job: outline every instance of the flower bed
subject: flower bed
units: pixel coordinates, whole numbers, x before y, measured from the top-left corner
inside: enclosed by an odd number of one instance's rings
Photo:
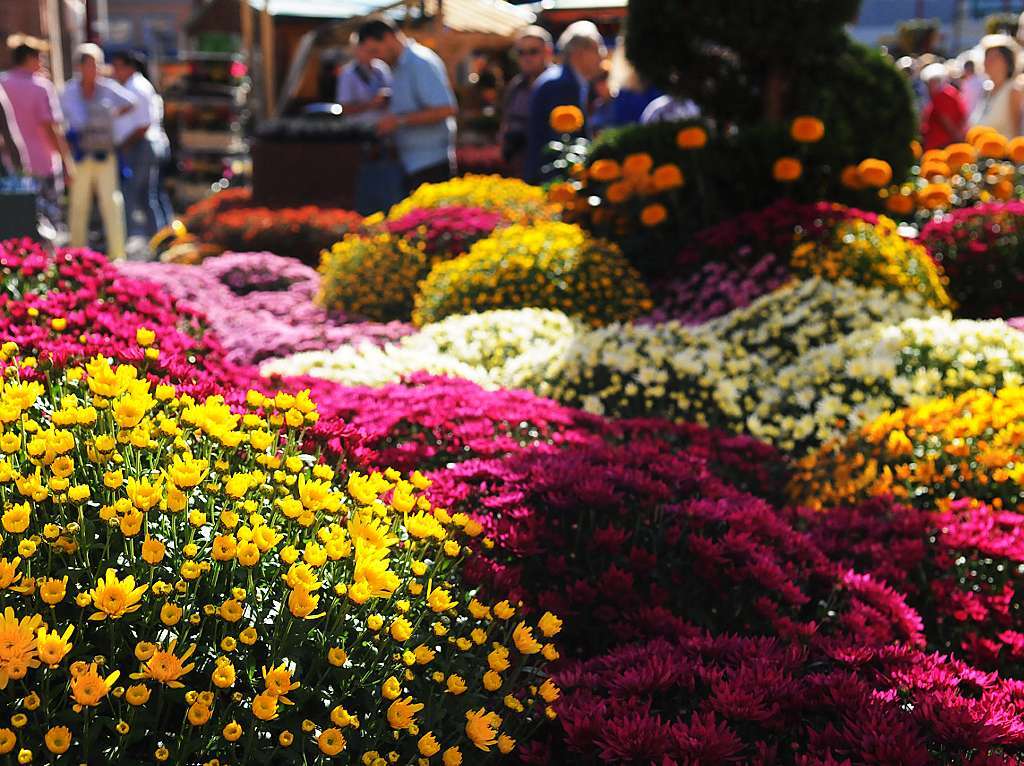
[[[620,417],[661,417],[675,421],[689,420],[716,427],[739,429],[758,405],[762,386],[781,368],[798,360],[801,355],[880,321],[931,316],[932,310],[914,293],[904,296],[878,288],[868,289],[816,279],[787,286],[700,327],[688,328],[676,322],[652,325],[613,325],[592,330],[558,312],[537,310],[499,311],[453,317],[426,327],[396,344],[383,347],[345,346],[331,352],[300,354],[265,364],[265,374],[312,375],[352,385],[381,385],[417,371],[465,377],[487,387],[525,388],[596,414]]]
[[[468,251],[475,242],[488,236],[498,227],[506,223],[506,219],[498,213],[481,207],[447,206],[414,209],[400,218],[386,221],[383,225],[389,233],[403,238],[424,251],[429,257],[442,260],[452,258]]]
[[[217,757],[263,763],[302,763],[310,758],[387,752],[408,760],[443,752],[448,760],[478,761],[491,746],[507,754],[541,720],[558,690],[548,682],[538,695],[503,671],[513,666],[537,684],[533,669],[557,654],[549,642],[560,626],[550,614],[532,629],[509,607],[474,602],[460,575],[462,548],[482,530],[467,518],[432,511],[422,492],[430,483],[417,472],[407,481],[397,473],[343,476],[300,450],[303,427],[319,419],[309,395],[244,393],[194,366],[188,384],[201,372],[219,395],[196,398],[145,375],[195,363],[194,349],[176,347],[178,317],[169,302],[155,306],[120,299],[136,285],[84,252],[60,253],[55,260],[32,248],[6,245],[2,278],[7,306],[28,309],[7,312],[6,339],[17,334],[24,345],[3,344],[4,457],[0,462],[4,644],[0,677],[14,729],[0,729],[0,744],[9,752],[71,754],[82,760],[193,762]],[[86,343],[136,361],[114,366],[101,356],[79,362],[82,352],[60,354],[61,336],[89,307],[105,305],[109,323],[130,327],[134,355],[122,334],[98,334]],[[163,320],[150,331],[139,318]],[[30,284],[41,294],[24,296]]]
[[[396,343],[379,348],[364,344],[343,346],[333,351],[298,354],[265,363],[261,369],[265,375],[308,375],[351,385],[377,386],[400,381],[403,377],[418,371],[464,378],[491,388],[500,385],[506,388],[535,388],[541,385],[540,371],[551,356],[564,353],[581,326],[560,312],[540,309],[523,309],[516,311],[495,311],[452,317],[428,326]]]
[[[176,299],[179,307],[186,306],[203,315],[205,321],[223,343],[229,361],[241,365],[256,364],[266,359],[303,351],[333,348],[349,343],[367,342],[379,344],[397,339],[413,331],[411,326],[396,322],[385,324],[351,321],[345,316],[327,312],[313,302],[321,286],[317,272],[295,260],[266,253],[231,253],[196,265],[123,263],[116,266],[122,273],[135,279],[155,282]]]
[[[440,183],[422,185],[389,211],[388,219],[398,220],[419,209],[428,209],[457,206],[480,208],[497,213],[508,221],[527,224],[537,220],[547,220],[557,214],[557,207],[549,204],[542,189],[519,180],[495,175],[478,175],[468,174]]]
[[[490,235],[505,219],[497,213],[480,208],[451,206],[415,209],[396,220],[387,221],[372,217],[366,220],[362,232],[344,238],[323,252],[320,265],[324,285],[318,300],[327,307],[380,321],[408,320],[412,314],[414,298],[420,282],[425,279],[434,265],[465,253],[476,242]]]
[[[1021,570],[1024,560],[1021,544],[1024,527],[1024,516],[970,500],[955,501],[940,512],[898,505],[889,498],[877,498],[859,504],[833,509],[824,514],[809,509],[794,515],[831,558],[859,571],[870,572],[905,593],[910,604],[923,616],[928,646],[1009,678],[1020,679],[1024,673],[1024,622],[1017,606],[1024,588]]]
[[[631,319],[651,308],[648,290],[638,274],[623,257],[618,248],[605,241],[591,239],[577,226],[553,222],[530,226],[514,225],[501,230],[474,245],[466,255],[435,265],[421,285],[415,299],[413,322],[420,326],[453,315],[497,309],[534,307],[560,310],[595,326],[614,321]]]
[[[797,238],[809,242],[818,242],[843,222],[860,220],[869,223],[878,223],[878,217],[874,214],[832,203],[798,204],[788,200],[781,200],[761,210],[744,213],[696,233],[691,243],[683,248],[676,261],[676,269],[688,271],[710,263],[723,263],[742,270],[750,268],[766,256],[774,256],[779,262],[788,263]]]
[[[935,308],[942,309],[953,308],[944,285],[948,280],[924,248],[899,235],[892,220],[884,217],[874,224],[859,220],[842,222],[820,240],[797,243],[789,263],[795,273],[802,276],[817,275],[833,280],[845,278],[856,284],[864,286],[877,286],[904,292],[916,292]]]
[[[922,230],[920,239],[949,277],[949,288],[958,305],[958,315],[968,318],[995,318],[1016,316],[1024,310],[1024,240],[1021,235],[1024,224],[1024,201],[990,203],[953,211],[948,215],[927,224]]]
[[[839,442],[828,445],[800,461],[791,491],[795,500],[817,508],[853,502],[879,495],[891,495],[920,509],[945,508],[955,498],[973,498],[990,504],[997,509],[1024,510],[1024,483],[1020,466],[1024,466],[1021,444],[1024,434],[1024,388],[1014,387],[993,392],[983,389],[972,390],[955,397],[944,397],[882,415]]]
[[[761,400],[746,424],[746,431],[798,456],[850,430],[857,429],[891,409],[937,397],[960,394],[977,387],[992,391],[1024,382],[1024,336],[1001,321],[981,322],[934,317],[927,319],[910,319],[898,324],[880,324],[852,334],[805,354],[797,363],[777,371],[761,387]]]
[[[673,280],[657,290],[657,304],[653,312],[642,320],[645,324],[675,320],[686,325],[697,325],[748,305],[754,300],[777,289],[792,279],[788,266],[769,253],[749,268],[736,268],[717,262],[707,263],[689,277]]]
[[[251,194],[248,190],[227,190],[211,196],[186,210],[181,219],[184,230],[202,242],[216,246],[225,251],[267,251],[283,256],[293,257],[310,265],[317,265],[321,252],[361,225],[362,217],[351,211],[310,206],[274,209],[252,205]]]
[[[675,323],[653,326],[613,326],[577,336],[568,353],[552,358],[539,393],[592,412],[620,417],[657,416],[675,420],[692,420],[717,427],[744,430],[746,417],[759,407],[763,388],[772,385],[779,370],[812,350],[836,342],[857,329],[865,329],[882,320],[931,315],[931,310],[915,295],[902,296],[882,290],[812,279],[782,288],[702,326],[688,329]]]

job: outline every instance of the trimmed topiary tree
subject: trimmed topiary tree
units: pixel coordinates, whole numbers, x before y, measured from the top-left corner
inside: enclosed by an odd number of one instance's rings
[[[631,0],[627,51],[640,73],[669,92],[694,99],[703,112],[700,120],[630,127],[606,132],[593,144],[587,167],[604,158],[623,162],[631,155],[650,154],[653,169],[668,164],[678,166],[685,181],[665,199],[653,199],[643,184],[633,184],[632,199],[660,203],[670,215],[627,220],[593,188],[593,174],[576,174],[577,199],[566,217],[618,242],[630,259],[647,272],[659,272],[680,242],[698,230],[745,211],[763,208],[783,196],[803,203],[830,199],[866,209],[883,206],[877,189],[843,180],[851,167],[870,157],[888,162],[895,182],[905,178],[913,162],[912,144],[917,122],[909,86],[887,57],[849,39],[842,26],[856,16],[860,0],[788,0],[770,3],[743,0],[711,6],[691,0]],[[793,121],[807,115],[821,121],[813,137],[799,132]],[[685,142],[678,132],[689,125],[705,130],[706,141]]]

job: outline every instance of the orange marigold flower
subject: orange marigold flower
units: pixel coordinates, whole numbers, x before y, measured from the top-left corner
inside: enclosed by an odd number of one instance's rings
[[[932,210],[940,208],[948,207],[952,199],[952,188],[947,183],[932,183],[924,187],[918,194],[918,198],[921,205],[926,208]]]
[[[684,176],[678,166],[672,163],[667,163],[656,168],[653,173],[653,183],[656,191],[661,192],[681,187],[684,183]]]
[[[641,213],[641,221],[645,227],[654,227],[659,225],[667,219],[668,213],[664,205],[657,203],[645,206]]]
[[[589,167],[589,175],[591,179],[600,182],[609,182],[618,179],[621,175],[621,169],[618,162],[613,159],[598,159]]]
[[[630,178],[642,177],[650,173],[653,167],[653,159],[650,154],[644,152],[629,155],[622,161],[622,171],[624,175]]]
[[[802,143],[814,143],[820,141],[823,137],[825,133],[825,125],[819,118],[811,116],[799,116],[791,122],[790,135],[796,141]]]
[[[677,146],[682,149],[698,149],[702,148],[706,145],[708,138],[706,130],[702,127],[698,126],[691,126],[680,130],[677,134],[676,139]]]
[[[791,182],[800,178],[803,171],[802,163],[797,159],[793,157],[781,157],[774,162],[773,169],[773,177],[776,181],[783,182]]]
[[[897,215],[905,216],[911,213],[914,209],[914,200],[912,196],[898,192],[890,195],[886,201],[886,206],[887,210]]]
[[[1007,156],[1016,164],[1024,164],[1024,136],[1017,136],[1009,141],[1007,145]]]
[[[864,188],[864,184],[860,177],[857,165],[847,165],[841,172],[840,180],[843,186],[852,190],[859,190]]]
[[[969,164],[975,161],[977,157],[977,151],[974,146],[968,143],[956,143],[946,147],[946,162],[950,168],[958,169],[964,165]],[[1024,148],[1024,143],[1021,144],[1022,148]]]
[[[554,204],[565,206],[575,200],[575,191],[572,185],[567,183],[558,183],[551,186],[548,191],[548,200]]]
[[[1000,159],[1007,155],[1008,144],[1007,139],[998,133],[994,132],[983,134],[974,144],[981,156]]]
[[[621,204],[630,198],[633,192],[633,187],[629,182],[623,181],[618,181],[609,185],[606,193],[606,197],[609,202],[615,205]]]
[[[580,108],[574,105],[562,105],[554,108],[550,115],[550,125],[555,132],[564,134],[577,132],[584,126],[584,115]]]
[[[869,186],[877,188],[884,186],[890,182],[892,178],[892,170],[890,165],[886,161],[874,158],[869,158],[862,161],[858,166],[858,172],[862,181]]]
[[[996,133],[995,129],[989,126],[983,125],[977,125],[972,127],[967,131],[966,138],[966,142],[973,144],[983,135],[987,133]]]

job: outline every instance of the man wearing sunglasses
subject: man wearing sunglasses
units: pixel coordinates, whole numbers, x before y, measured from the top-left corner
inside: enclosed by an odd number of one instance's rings
[[[550,114],[557,106],[576,105],[587,117],[592,91],[592,83],[602,70],[602,62],[607,53],[603,39],[596,25],[592,21],[582,20],[570,24],[559,38],[558,45],[562,59],[561,66],[552,67],[536,79],[531,92],[526,165],[526,179],[532,182],[542,182],[551,170],[546,156],[549,143],[559,137],[550,126]],[[581,134],[590,136],[590,123],[585,123]]]
[[[530,109],[530,98],[533,85],[539,76],[551,66],[553,50],[553,41],[549,32],[540,26],[528,26],[519,32],[515,41],[514,53],[520,71],[506,86],[503,102],[501,127],[499,135],[503,158],[507,164],[509,176],[525,178]]]

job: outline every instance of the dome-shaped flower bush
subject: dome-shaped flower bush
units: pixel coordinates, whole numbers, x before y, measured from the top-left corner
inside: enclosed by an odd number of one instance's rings
[[[322,281],[315,270],[295,260],[266,253],[229,253],[193,266],[170,263],[123,262],[116,265],[118,271],[135,279],[155,282],[176,299],[177,306],[197,310],[226,349],[228,361],[238,364],[255,364],[265,359],[303,351],[330,348],[363,340],[379,344],[402,337],[412,331],[411,325],[395,321],[390,323],[354,322],[342,314],[326,311],[314,302]]]
[[[746,431],[787,452],[802,454],[853,429],[857,429],[890,410],[937,397],[954,396],[979,387],[989,391],[1024,384],[1024,335],[1000,321],[951,320],[942,316],[925,319],[909,319],[898,324],[880,324],[851,334],[833,344],[815,349],[763,381],[759,389],[760,402],[745,424]]]
[[[488,751],[510,752],[558,694],[539,666],[558,655],[550,640],[561,628],[554,615],[542,615],[539,624],[521,621],[515,605],[474,600],[459,574],[466,544],[483,530],[467,517],[434,507],[422,496],[429,483],[419,472],[406,479],[397,472],[340,475],[299,448],[302,427],[318,419],[309,396],[247,394],[245,408],[230,408],[219,395],[199,400],[146,380],[144,366],[114,365],[98,356],[86,364],[50,369],[41,382],[18,380],[16,362],[6,365],[0,408],[0,495],[4,535],[0,548],[0,696],[13,717],[0,731],[0,749],[20,756],[69,753],[75,762],[137,763],[142,761],[275,763],[375,759],[409,762],[443,753],[448,762],[486,760]]]
[[[540,187],[530,185],[518,179],[507,178],[496,175],[481,175],[467,174],[441,183],[423,184],[389,211],[388,219],[398,220],[419,208],[435,208],[455,206],[477,207],[496,212],[509,221],[524,223],[553,217],[558,209],[548,204],[546,195]]]
[[[365,232],[347,237],[323,252],[319,269],[322,277],[321,290],[317,300],[325,308],[378,321],[408,320],[412,311],[416,283],[428,273],[434,260],[426,251],[412,244],[403,237],[371,229]]]
[[[436,265],[420,286],[413,314],[414,323],[421,326],[448,316],[492,309],[536,307],[560,310],[593,325],[632,319],[652,307],[648,291],[639,274],[626,260],[616,246],[603,240],[592,239],[577,226],[558,222],[547,222],[531,226],[513,225],[477,242],[466,255]]]
[[[823,240],[798,243],[792,254],[790,264],[794,273],[803,276],[815,275],[834,280],[842,278],[863,286],[877,286],[902,292],[916,292],[937,309],[947,309],[953,306],[945,287],[946,279],[925,248],[897,234],[895,222],[882,216],[876,224],[854,219],[841,223]]]
[[[418,208],[397,219],[386,221],[384,226],[388,232],[402,237],[424,250],[431,258],[448,259],[467,252],[476,241],[490,235],[497,227],[506,223],[506,219],[499,213],[481,207],[448,206],[435,208]]]
[[[835,342],[853,331],[870,327],[875,322],[929,316],[933,312],[918,296],[856,286],[844,281],[833,283],[819,278],[785,286],[741,308],[692,329],[674,322],[651,326],[616,325],[577,335],[567,352],[551,357],[539,393],[596,413],[623,417],[656,416],[742,430],[745,418],[758,404],[762,387],[773,380],[776,370],[791,363],[810,350]]]
[[[772,255],[766,255],[751,267],[737,268],[718,262],[707,263],[686,277],[672,280],[663,286],[656,288],[656,307],[643,321],[648,323],[676,320],[687,325],[700,324],[747,305],[757,298],[779,288],[792,279],[787,263],[780,262]]]
[[[828,444],[799,461],[791,489],[794,500],[815,508],[858,501],[873,496],[893,494],[899,501],[925,509],[942,508],[955,498],[973,498],[993,505],[997,509],[1024,511],[1024,388],[1014,387],[992,392],[983,388],[929,401],[879,416],[843,440]]]
[[[1024,618],[1018,605],[1024,593],[1024,515],[966,499],[952,502],[942,511],[918,509],[886,498],[874,498],[857,504],[831,508],[825,513],[805,508],[794,513],[794,520],[808,532],[827,555],[841,565],[881,578],[900,591],[923,617],[928,647],[1018,681],[1024,677]]]
[[[1024,201],[990,203],[952,211],[947,215],[926,225],[922,230],[920,239],[949,277],[948,287],[957,304],[957,314],[966,318],[997,318],[1024,315]]]
[[[323,279],[320,301],[326,308],[363,316],[380,321],[409,320],[417,284],[428,275],[433,265],[465,253],[477,241],[490,235],[496,227],[507,222],[500,214],[481,208],[457,206],[416,208],[396,220],[386,220],[380,215],[368,218],[360,231],[341,240],[322,253],[320,268]]]
[[[366,343],[342,346],[333,351],[301,353],[268,362],[261,367],[265,375],[308,375],[351,385],[379,386],[399,381],[409,374],[420,371],[465,378],[489,388],[537,388],[550,359],[567,351],[575,336],[587,329],[561,312],[541,309],[491,311],[448,317],[394,343],[379,347]]]
[[[739,269],[749,269],[766,256],[774,256],[778,261],[788,263],[798,237],[803,241],[819,241],[844,222],[854,220],[877,223],[877,215],[833,203],[799,204],[787,199],[779,201],[761,210],[743,213],[700,231],[683,247],[676,260],[676,270],[686,272],[709,263],[724,263]]]

